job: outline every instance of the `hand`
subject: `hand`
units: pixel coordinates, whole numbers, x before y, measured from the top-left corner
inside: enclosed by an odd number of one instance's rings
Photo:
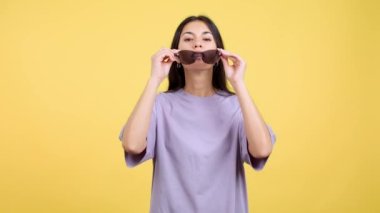
[[[157,79],[160,82],[164,80],[168,74],[171,66],[174,61],[177,61],[179,64],[179,60],[174,54],[178,52],[176,49],[162,48],[151,57],[151,78]]]
[[[246,67],[246,64],[244,60],[239,56],[235,54],[225,50],[218,48],[218,49],[221,53],[221,58],[225,71],[226,76],[228,80],[232,85],[236,83],[241,82],[244,80],[244,75]],[[228,64],[228,59],[230,59],[231,60],[233,64],[232,65]]]

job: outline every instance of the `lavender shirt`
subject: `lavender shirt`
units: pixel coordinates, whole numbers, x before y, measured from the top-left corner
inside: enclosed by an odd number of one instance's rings
[[[149,159],[153,159],[153,176],[151,192],[150,213],[248,213],[246,185],[243,163],[246,162],[252,168],[256,170],[262,170],[269,157],[256,159],[248,151],[248,143],[246,137],[241,109],[236,95],[229,95],[223,91],[208,97],[195,96],[181,89],[170,93],[161,92],[156,96],[147,137],[147,148],[140,154],[135,155],[124,152],[127,167],[134,167]],[[271,127],[267,125],[273,145],[276,141],[276,137]],[[119,140],[121,141],[124,125],[119,134]]]

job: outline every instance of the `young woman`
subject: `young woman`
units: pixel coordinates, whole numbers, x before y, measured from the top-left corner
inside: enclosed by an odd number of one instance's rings
[[[246,65],[241,57],[224,49],[221,36],[215,24],[206,16],[191,16],[182,21],[175,33],[171,48],[163,48],[152,56],[151,76],[140,98],[128,120],[121,130],[119,137],[124,149],[126,163],[128,167],[133,167],[149,159],[153,159],[153,174],[150,213],[248,213],[246,185],[243,163],[247,162],[254,170],[262,170],[272,150],[276,137],[270,126],[265,123],[249,94],[243,79]],[[170,78],[168,91],[156,93],[160,84],[166,77]],[[230,82],[236,94],[228,90],[226,80]]]

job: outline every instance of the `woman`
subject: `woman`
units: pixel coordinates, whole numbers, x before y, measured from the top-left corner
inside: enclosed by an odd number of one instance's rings
[[[182,21],[175,33],[172,43],[171,49],[163,48],[151,57],[152,65],[151,76],[140,98],[127,122],[123,127],[119,135],[124,149],[126,163],[128,167],[133,167],[149,159],[153,159],[153,174],[150,213],[192,213],[196,212],[205,213],[246,213],[248,209],[245,176],[243,162],[247,163],[256,170],[262,170],[272,150],[276,137],[270,126],[265,123],[255,105],[251,99],[243,80],[246,65],[243,59],[236,54],[224,50],[222,39],[216,26],[207,16],[191,16]],[[159,85],[168,75],[169,85],[168,91],[156,94]],[[226,84],[226,78],[230,83],[237,94],[228,90]]]

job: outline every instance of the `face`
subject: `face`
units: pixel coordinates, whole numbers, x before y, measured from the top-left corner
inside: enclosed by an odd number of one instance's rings
[[[216,49],[217,47],[211,32],[205,23],[201,21],[194,21],[185,25],[182,31],[180,38],[178,49],[181,50],[191,50],[197,52],[202,52],[208,50]],[[183,65],[184,67],[193,68],[212,68],[213,65],[208,64],[204,63],[201,59],[197,59],[194,64],[187,65]]]

